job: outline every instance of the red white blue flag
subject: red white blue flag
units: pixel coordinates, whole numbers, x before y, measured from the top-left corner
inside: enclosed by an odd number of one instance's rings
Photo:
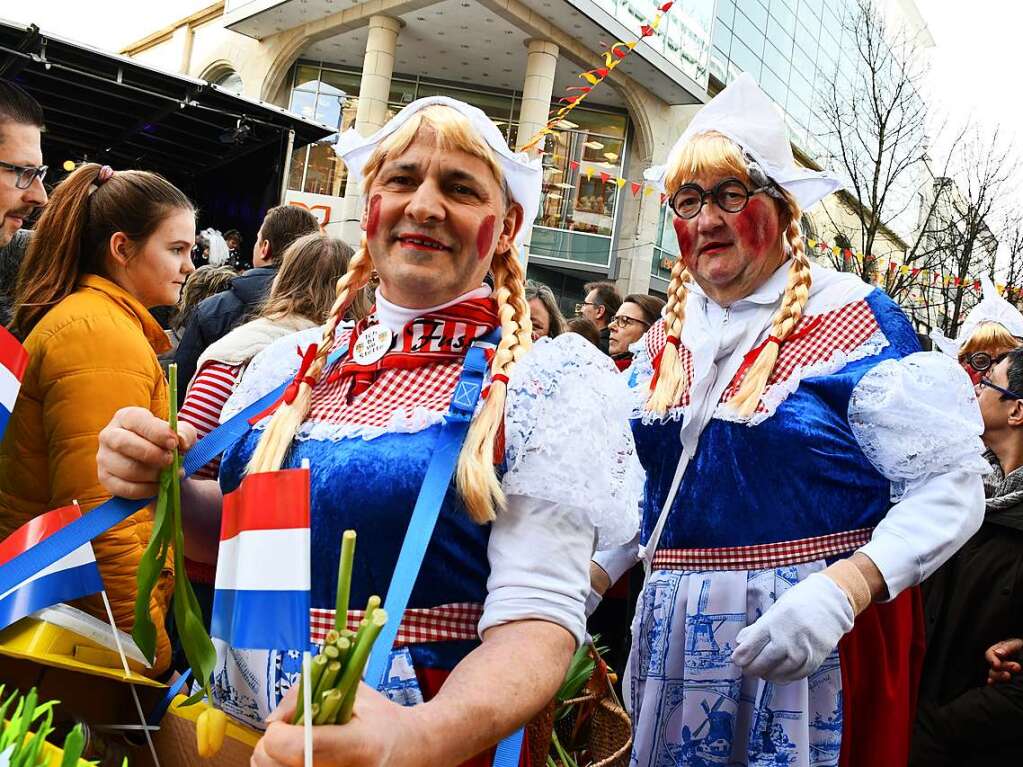
[[[0,630],[16,621],[37,611],[55,604],[76,599],[102,591],[104,587],[90,542],[86,543],[37,573],[28,576],[5,593],[0,595]],[[49,511],[29,521],[0,543],[0,567],[81,516],[77,504]]]
[[[0,326],[0,436],[4,433],[7,424],[15,405],[28,360],[27,352],[17,339],[6,329]]]
[[[310,578],[310,526],[309,471],[303,468],[249,475],[238,488],[224,498],[211,627],[211,635],[238,649],[276,649],[306,650],[309,644]]]

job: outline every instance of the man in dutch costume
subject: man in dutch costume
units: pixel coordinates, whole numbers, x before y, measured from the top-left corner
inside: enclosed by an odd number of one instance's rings
[[[620,509],[638,508],[644,480],[628,426],[628,390],[604,355],[574,334],[533,344],[518,245],[539,204],[541,164],[510,151],[496,127],[478,108],[438,96],[411,103],[369,139],[348,131],[338,147],[354,182],[361,182],[365,200],[362,243],[337,286],[337,299],[326,327],[284,338],[256,357],[224,411],[225,420],[289,378],[297,383],[280,407],[223,455],[219,484],[188,479],[182,493],[193,515],[219,516],[222,493],[232,491],[246,474],[311,464],[312,605],[316,625],[332,624],[341,532],[354,528],[359,538],[350,603],[362,606],[371,594],[385,595],[420,488],[470,346],[499,328],[500,338],[491,348],[484,396],[476,411],[401,625],[388,677],[401,701],[425,703],[404,708],[371,688],[361,689],[350,724],[314,728],[316,765],[489,765],[488,749],[545,707],[562,681],[571,653],[584,638],[589,559],[598,540],[609,545],[628,541],[636,527]],[[296,653],[234,649],[219,642],[213,694],[228,712],[257,726],[278,709],[253,758],[256,764],[301,764],[302,728],[283,723],[295,698],[277,706],[298,677],[299,660]],[[145,492],[155,464],[142,449],[172,438],[165,424],[135,411],[118,413],[101,450],[101,471],[111,492],[130,496]],[[374,312],[353,328],[339,324],[346,307],[375,271],[380,276]],[[340,361],[326,365],[330,352],[347,348]]]
[[[646,359],[633,363],[639,401],[633,431],[647,478],[640,537],[629,547],[596,558],[595,585],[606,585],[642,556],[648,575],[634,622],[629,674],[635,765],[836,765],[861,767],[906,764],[923,643],[918,585],[978,529],[983,512],[981,420],[971,384],[961,367],[941,353],[922,353],[908,319],[885,294],[855,276],[818,268],[807,259],[799,225],[801,212],[841,186],[837,179],[795,165],[782,115],[748,75],[742,75],[698,113],[668,156],[667,165],[648,174],[670,197],[681,256],[673,268],[664,319],[646,334]]]

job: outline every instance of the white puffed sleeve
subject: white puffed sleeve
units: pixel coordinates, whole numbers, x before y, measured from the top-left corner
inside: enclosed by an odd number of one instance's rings
[[[971,382],[958,363],[942,354],[920,352],[899,360],[885,360],[864,376],[854,390],[847,410],[852,431],[868,460],[892,485],[892,500],[897,502],[875,529],[871,541],[859,550],[871,558],[885,579],[890,598],[929,576],[979,529],[984,514],[984,496],[981,476],[991,470],[983,455],[983,424]]]
[[[598,528],[598,548],[603,549],[629,542],[638,528],[638,510],[646,477],[637,457],[628,417],[631,409],[628,387],[608,357],[576,333],[568,333],[553,339],[541,339],[512,371],[508,387],[505,426],[507,469],[502,482],[506,493],[539,499],[584,510],[580,523]]]
[[[302,330],[278,339],[259,352],[247,366],[238,385],[223,407],[220,422],[225,422],[249,405],[272,391],[295,376],[302,361],[302,356],[298,350],[304,350],[311,344],[321,342],[323,331],[322,326]]]
[[[514,367],[509,383],[505,422],[507,470],[502,482],[509,503],[492,525],[488,549],[489,566],[488,593],[479,627],[480,635],[491,627],[520,620],[545,620],[563,626],[580,643],[585,633],[585,604],[589,591],[589,562],[599,538],[604,546],[617,546],[634,538],[638,524],[638,509],[644,481],[628,422],[629,403],[625,383],[607,357],[577,334],[565,334],[553,340],[543,339]]]

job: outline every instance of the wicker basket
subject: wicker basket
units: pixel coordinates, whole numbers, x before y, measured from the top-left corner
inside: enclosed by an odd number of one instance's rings
[[[587,767],[628,767],[632,742],[631,720],[628,715],[615,699],[606,693],[601,697],[600,693],[590,692],[586,695],[566,701],[566,705],[575,705],[574,711],[554,725],[560,740],[571,742],[577,726],[576,713],[588,706],[593,709],[585,726],[584,740],[588,757]]]

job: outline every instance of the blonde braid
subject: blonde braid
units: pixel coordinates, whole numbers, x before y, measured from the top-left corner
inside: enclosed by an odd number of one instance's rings
[[[528,352],[532,345],[532,329],[528,305],[524,293],[524,273],[516,250],[513,245],[506,253],[495,255],[492,267],[494,282],[493,297],[497,305],[502,335],[491,365],[492,380],[484,405],[472,422],[457,466],[457,486],[470,518],[479,523],[493,521],[497,510],[503,509],[505,502],[504,494],[494,469],[495,442],[502,428],[508,386],[501,376],[509,376],[514,365]]]
[[[678,344],[669,339],[680,341],[685,318],[688,290],[687,286],[690,276],[679,257],[672,266],[671,277],[667,293],[668,299],[665,309],[664,321],[666,333],[669,338],[664,347],[656,370],[657,378],[655,387],[648,397],[647,407],[651,412],[663,414],[680,401],[688,385],[686,373],[681,357]]]
[[[262,435],[247,468],[247,473],[269,472],[280,469],[298,429],[306,418],[311,404],[312,386],[303,380],[299,385],[296,397],[291,404],[282,403],[273,415]],[[339,278],[336,284],[337,295],[329,315],[317,353],[306,375],[316,382],[320,377],[333,342],[337,326],[349,305],[370,280],[374,268],[364,234],[360,246],[350,261],[346,273]]]
[[[773,320],[769,339],[746,374],[739,389],[729,403],[740,415],[747,417],[753,414],[758,406],[779,355],[781,345],[800,321],[802,313],[808,299],[811,281],[810,264],[806,254],[799,224],[799,209],[794,202],[790,202],[793,216],[786,232],[792,258],[787,284],[781,305]]]

